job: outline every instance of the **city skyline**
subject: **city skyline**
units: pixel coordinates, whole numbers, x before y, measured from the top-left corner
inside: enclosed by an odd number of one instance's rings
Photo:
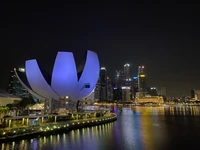
[[[182,2],[182,4],[173,4],[169,2],[156,4],[143,3],[137,4],[125,4],[116,2],[114,5],[107,4],[103,5],[85,4],[58,4],[52,3],[38,5],[36,4],[3,4],[2,22],[0,26],[2,30],[1,35],[2,44],[0,46],[1,50],[3,50],[2,57],[8,59],[0,59],[0,65],[2,71],[0,75],[0,88],[5,89],[8,83],[9,75],[10,70],[16,67],[24,67],[24,61],[28,59],[37,58],[51,72],[56,53],[61,49],[69,50],[73,52],[77,61],[81,61],[85,50],[89,49],[98,53],[101,66],[107,67],[108,75],[113,78],[116,70],[123,69],[124,63],[129,63],[132,68],[132,73],[136,73],[139,65],[144,65],[146,70],[147,80],[147,84],[151,86],[167,87],[167,95],[174,96],[190,95],[190,90],[194,88],[200,89],[200,79],[199,81],[200,72],[198,68],[200,64],[197,53],[200,47],[199,40],[199,27],[200,23],[198,19],[199,13],[198,5],[191,4]]]

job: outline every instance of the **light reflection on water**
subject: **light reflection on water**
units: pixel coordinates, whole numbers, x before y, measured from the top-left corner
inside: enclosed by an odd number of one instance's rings
[[[107,124],[80,129],[70,131],[70,132],[46,136],[37,137],[33,139],[26,139],[19,141],[5,143],[1,144],[1,149],[4,150],[60,150],[68,149],[83,150],[108,150],[112,149],[117,150],[130,150],[134,149],[139,150],[155,150],[182,149],[187,149],[198,146],[198,141],[200,134],[200,107],[196,106],[184,107],[171,107],[132,107],[122,108],[118,107],[115,111],[118,115],[118,119],[116,122]]]

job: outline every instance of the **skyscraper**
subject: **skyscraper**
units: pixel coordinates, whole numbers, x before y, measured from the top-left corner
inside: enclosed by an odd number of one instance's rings
[[[166,87],[161,87],[160,94],[160,95],[165,96],[166,96]]]
[[[137,93],[139,89],[138,88],[138,76],[134,76],[133,79],[133,98],[136,98],[136,93]]]
[[[116,69],[116,73],[115,84],[115,88],[121,88],[124,84],[124,76],[123,71],[119,70],[118,72]]]
[[[100,101],[104,101],[107,100],[107,77],[106,68],[105,67],[101,67],[100,72]]]
[[[147,91],[146,82],[146,76],[144,72],[144,66],[138,66],[138,84],[139,96],[141,97],[145,97]]]
[[[200,90],[194,89],[192,90],[191,91],[191,98],[195,100],[200,100]]]
[[[113,84],[111,78],[110,79],[107,75],[107,100],[113,100]]]
[[[100,78],[99,78],[94,91],[94,97],[95,101],[99,101],[100,99],[100,93],[101,87]]]
[[[115,100],[120,101],[122,98],[122,91],[121,87],[123,86],[123,71],[119,70],[118,72],[116,69],[116,73],[113,89],[113,100]]]
[[[130,78],[130,64],[126,63],[124,66],[124,75],[126,79]]]
[[[144,66],[138,66],[138,74],[143,73],[144,73]]]
[[[195,97],[195,89],[191,90],[191,98],[194,99]]]
[[[7,92],[11,94],[15,95],[19,97],[25,98],[29,98],[31,96],[27,90],[23,87],[16,76],[15,72],[13,71],[15,70],[11,70],[10,73],[9,83],[7,88]],[[25,73],[25,69],[23,68],[18,68],[18,71],[22,73],[23,74]]]
[[[152,96],[158,96],[157,88],[155,87],[149,87],[151,88],[147,88],[147,93]]]

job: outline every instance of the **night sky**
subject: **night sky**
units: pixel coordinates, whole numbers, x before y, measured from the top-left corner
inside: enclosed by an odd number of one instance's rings
[[[51,71],[57,51],[61,49],[74,52],[77,62],[80,63],[84,58],[84,53],[87,49],[95,51],[98,53],[101,65],[106,67],[110,77],[114,77],[115,70],[123,69],[124,63],[131,63],[132,74],[136,75],[138,65],[145,65],[145,71],[147,75],[147,85],[159,87],[163,86],[167,88],[167,96],[173,96],[190,95],[190,90],[194,88],[200,89],[200,61],[199,57],[200,43],[200,5],[194,4],[188,4],[190,1],[184,4],[179,4],[174,1],[167,3],[138,3],[134,2],[125,4],[121,3],[108,3],[100,4],[93,0],[93,4],[82,3],[71,4],[63,3],[57,4],[55,0],[54,3],[45,3],[15,4],[11,2],[7,4],[1,4],[0,14],[1,13],[0,33],[1,41],[0,47],[1,53],[0,65],[1,69],[0,78],[0,88],[5,89],[8,83],[9,71],[15,67],[23,67],[25,60],[35,58],[40,61],[47,70]]]

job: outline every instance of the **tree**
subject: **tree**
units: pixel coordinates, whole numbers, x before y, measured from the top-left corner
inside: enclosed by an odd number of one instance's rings
[[[35,101],[31,98],[22,98],[22,99],[19,103],[13,104],[13,107],[22,108],[22,109],[28,107],[26,106],[31,106],[35,104]]]
[[[9,108],[6,106],[0,106],[0,118],[2,118],[5,114],[6,113],[8,112]]]

